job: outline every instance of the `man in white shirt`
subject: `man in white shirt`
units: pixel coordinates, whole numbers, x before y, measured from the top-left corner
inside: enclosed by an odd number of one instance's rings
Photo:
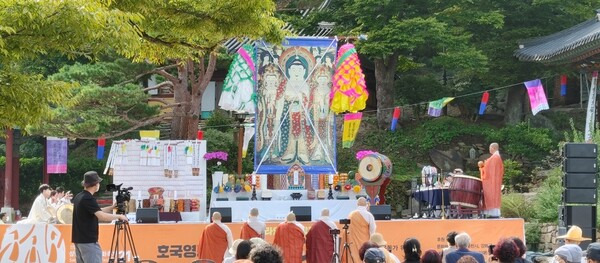
[[[254,237],[265,238],[265,232],[266,226],[264,222],[259,221],[258,217],[259,213],[258,208],[251,208],[250,215],[247,222],[245,222],[241,229],[240,238],[244,240],[249,240]]]
[[[38,223],[49,223],[53,220],[53,215],[49,211],[49,207],[48,198],[50,197],[52,190],[49,185],[45,184],[41,184],[38,189],[40,193],[36,198],[33,203],[29,214],[27,219],[20,222],[19,223],[33,224]]]

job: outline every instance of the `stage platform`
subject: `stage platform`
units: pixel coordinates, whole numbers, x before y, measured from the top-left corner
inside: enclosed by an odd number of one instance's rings
[[[406,220],[377,221],[377,231],[383,234],[390,248],[399,258],[403,258],[402,244],[406,238],[413,237],[417,238],[421,243],[423,252],[429,249],[440,250],[446,246],[445,236],[449,231],[468,232],[472,238],[471,250],[486,253],[488,244],[495,244],[502,237],[516,236],[524,239],[524,221],[520,219],[491,219],[437,220],[415,219]],[[75,262],[75,254],[74,247],[71,242],[71,225],[48,225],[44,224],[30,225],[0,225],[0,233],[3,237],[0,247],[0,262],[29,262],[27,256],[36,253],[38,262]],[[130,228],[134,238],[139,258],[144,262],[183,262],[190,263],[196,260],[196,251],[200,236],[207,223],[190,223],[162,224],[131,224]],[[102,224],[100,228],[100,243],[104,256],[103,262],[107,262],[110,249],[114,225]],[[275,229],[279,222],[267,222],[266,239],[271,243],[274,237]],[[235,239],[239,238],[242,223],[227,223],[233,233]],[[313,222],[302,222],[307,232]]]

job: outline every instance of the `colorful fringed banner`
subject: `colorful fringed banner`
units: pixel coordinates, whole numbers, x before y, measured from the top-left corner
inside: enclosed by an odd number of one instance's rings
[[[346,44],[340,47],[337,56],[336,70],[333,76],[332,88],[330,94],[330,109],[337,114],[345,112],[356,112],[362,110],[366,107],[366,103],[368,96],[364,75],[360,66],[360,60],[353,44]]]
[[[398,121],[401,115],[401,111],[400,107],[395,107],[393,112],[393,116],[391,124],[391,131],[395,131],[397,126]]]
[[[489,92],[485,91],[482,96],[481,102],[478,115],[484,115],[489,98]]]
[[[534,116],[540,111],[549,109],[549,105],[547,101],[543,86],[540,79],[524,82],[529,96],[532,113]]]
[[[103,159],[104,157],[105,143],[106,139],[102,137],[98,139],[97,148],[97,154],[96,158],[99,160]]]
[[[442,110],[446,105],[454,99],[454,97],[444,97],[444,98],[437,100],[429,102],[428,114],[433,117],[437,117],[441,116]]]
[[[230,66],[222,88],[222,93],[218,104],[223,110],[251,113],[255,113],[256,101],[256,94],[254,91],[255,82],[256,78],[254,73],[255,71],[255,55],[254,48],[250,45],[246,44],[237,50],[237,54]]]
[[[345,114],[344,117],[342,144],[343,148],[350,148],[353,144],[359,129],[361,121],[362,113],[358,112],[359,113],[353,113]]]
[[[566,96],[567,92],[567,76],[565,75],[561,75],[560,80],[561,87],[561,91],[560,92],[561,96]]]

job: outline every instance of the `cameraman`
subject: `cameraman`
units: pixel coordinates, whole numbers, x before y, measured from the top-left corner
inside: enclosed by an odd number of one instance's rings
[[[84,179],[82,183],[84,190],[78,194],[73,199],[74,206],[73,208],[72,241],[75,246],[77,263],[98,263],[102,262],[102,252],[98,242],[98,221],[107,221],[118,220],[127,221],[126,215],[116,215],[112,214],[112,209],[116,206],[114,205],[101,209],[93,195],[95,193],[99,191],[100,183],[102,180],[95,171],[89,171],[84,174]]]

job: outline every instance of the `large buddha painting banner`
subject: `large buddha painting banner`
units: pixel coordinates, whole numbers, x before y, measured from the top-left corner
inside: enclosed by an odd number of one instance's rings
[[[334,173],[336,164],[335,140],[336,142],[334,115],[329,108],[329,97],[337,47],[337,41],[332,39],[318,38],[287,38],[281,46],[270,45],[263,42],[257,44],[257,92],[258,96],[257,101],[254,171],[265,174],[282,174],[287,172],[290,166],[298,164],[309,174]]]

